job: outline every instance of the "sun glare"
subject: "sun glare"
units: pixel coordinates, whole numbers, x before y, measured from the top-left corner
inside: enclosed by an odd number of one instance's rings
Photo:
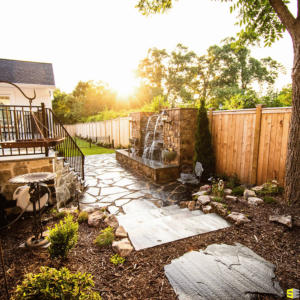
[[[118,94],[118,96],[122,97],[126,97],[130,96],[133,92],[133,89],[138,86],[138,81],[130,74],[126,74],[126,75],[115,77],[111,83],[112,88],[116,90]]]

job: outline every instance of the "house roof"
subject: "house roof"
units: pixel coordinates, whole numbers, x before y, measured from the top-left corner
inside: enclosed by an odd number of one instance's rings
[[[55,86],[54,76],[53,72],[53,68],[51,63],[44,63],[24,61],[12,60],[4,59],[0,59],[0,81],[6,81],[14,83],[45,85]]]

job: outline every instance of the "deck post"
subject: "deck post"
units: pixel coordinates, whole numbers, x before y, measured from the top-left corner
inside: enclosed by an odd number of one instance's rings
[[[44,138],[48,138],[48,134],[47,130],[48,131],[46,118],[46,114],[45,103],[42,102],[41,104],[42,116],[43,132]],[[45,146],[45,156],[49,157],[49,150],[47,146]]]
[[[261,129],[261,125],[262,109],[266,107],[266,104],[257,104],[256,107],[256,119],[255,123],[254,140],[253,154],[252,161],[252,167],[251,180],[251,184],[255,185],[257,180],[257,172],[259,153],[260,133]]]

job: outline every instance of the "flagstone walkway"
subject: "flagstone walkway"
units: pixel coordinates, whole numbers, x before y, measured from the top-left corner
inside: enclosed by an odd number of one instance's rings
[[[149,179],[123,166],[115,160],[115,154],[104,154],[100,155],[85,156],[85,179],[88,186],[87,192],[81,197],[80,202],[87,206],[95,206],[99,207],[108,206],[109,212],[119,216],[129,212],[141,210],[143,205],[150,206],[167,206],[178,201],[181,197],[184,187],[177,182],[161,183],[163,184],[155,183]],[[144,200],[142,201],[134,201],[136,200]]]

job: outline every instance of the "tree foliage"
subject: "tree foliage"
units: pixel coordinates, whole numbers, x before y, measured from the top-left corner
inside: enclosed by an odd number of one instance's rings
[[[195,135],[195,146],[194,167],[198,161],[202,164],[204,170],[202,176],[202,180],[206,180],[215,173],[215,159],[211,141],[212,141],[211,134],[209,128],[209,120],[207,116],[207,111],[205,107],[205,103],[203,99],[202,101],[197,115],[197,127]]]

